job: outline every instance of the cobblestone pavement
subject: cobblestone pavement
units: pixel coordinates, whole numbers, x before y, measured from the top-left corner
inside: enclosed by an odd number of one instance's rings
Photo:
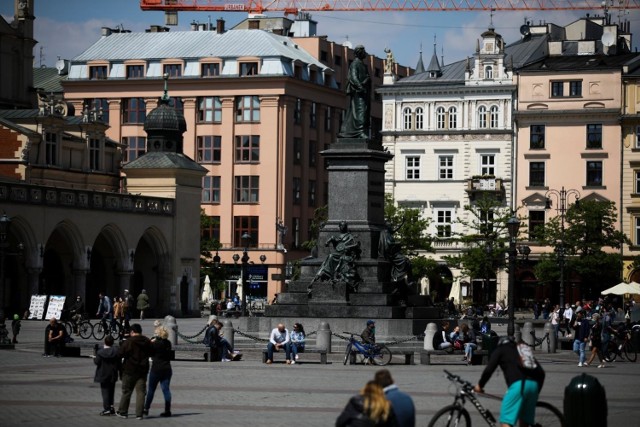
[[[141,422],[168,425],[208,426],[221,423],[226,426],[331,426],[351,395],[356,393],[374,374],[376,367],[359,365],[345,366],[339,361],[341,348],[335,349],[328,365],[320,365],[318,355],[302,355],[300,364],[284,365],[282,356],[271,366],[261,364],[259,351],[248,352],[240,362],[214,364],[184,359],[173,362],[174,373],[171,386],[173,397],[172,418],[159,418],[163,405],[162,393],[157,389],[150,416]],[[0,351],[0,410],[3,426],[98,426],[138,422],[133,416],[126,420],[113,417],[100,417],[101,401],[99,385],[92,382],[94,370],[92,358],[43,358],[41,344],[46,322],[24,321],[17,349]],[[608,399],[609,425],[631,426],[640,415],[637,403],[640,396],[640,363],[616,362],[603,369],[577,367],[577,358],[569,351],[554,354],[542,353],[538,355],[547,372],[547,379],[541,397],[562,409],[565,386],[578,374],[586,372],[597,377],[605,387]],[[397,384],[414,398],[417,409],[418,426],[425,426],[435,411],[452,401],[449,384],[441,372],[445,367],[475,383],[483,367],[462,365],[461,360],[459,365],[408,366],[395,364],[389,366]],[[487,387],[487,392],[499,394],[504,392],[504,381],[501,374],[496,373]],[[197,319],[181,321],[186,330],[196,330],[202,321]],[[483,400],[495,415],[499,412],[499,401]],[[144,321],[143,329],[151,331],[152,321]],[[116,405],[121,395],[119,382],[116,391]],[[476,417],[473,422],[480,426],[480,419]]]

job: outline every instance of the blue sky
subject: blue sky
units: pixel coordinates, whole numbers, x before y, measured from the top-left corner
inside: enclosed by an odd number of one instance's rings
[[[392,49],[397,62],[403,65],[415,67],[422,46],[424,60],[427,64],[433,52],[435,36],[439,60],[444,54],[444,63],[451,63],[472,55],[475,50],[475,42],[490,23],[490,12],[312,12],[312,16],[318,23],[318,35],[327,35],[329,40],[340,42],[349,41],[354,45],[363,44],[369,52],[380,57],[385,57],[384,48]],[[36,0],[35,10],[36,20],[35,38],[39,42],[34,51],[36,66],[41,63],[40,46],[44,54],[43,65],[53,66],[58,57],[70,59],[78,55],[99,39],[101,26],[114,27],[121,25],[126,29],[134,31],[143,31],[151,25],[164,23],[163,12],[141,12],[138,0]],[[495,12],[493,20],[496,31],[502,34],[507,44],[517,41],[520,37],[519,28],[526,20],[537,23],[543,21],[565,25],[584,15],[586,11],[565,12],[536,11],[532,12]],[[220,17],[226,19],[226,27],[230,28],[247,17],[247,13],[189,13],[179,12],[179,27],[170,27],[172,31],[187,30],[193,20],[205,22],[210,18],[213,22]],[[640,36],[640,11],[632,11],[625,17],[631,21],[631,31],[635,34],[634,47],[638,45],[637,40]],[[0,0],[0,13],[9,23],[13,20],[13,0]],[[617,11],[612,15],[617,21]]]

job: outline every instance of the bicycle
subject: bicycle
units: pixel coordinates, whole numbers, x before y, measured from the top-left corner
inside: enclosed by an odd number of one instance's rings
[[[342,332],[350,335],[349,341],[346,347],[344,361],[345,366],[351,358],[352,353],[362,355],[364,364],[371,363],[380,366],[385,366],[391,361],[392,353],[384,344],[366,344],[360,342],[354,338],[355,333],[347,332]]]
[[[550,342],[549,335],[548,331],[542,338],[537,338],[534,331],[533,330],[529,333],[532,335],[534,341],[533,346],[534,350],[537,346],[538,347],[542,348],[542,344],[545,340],[547,344],[547,352],[551,353],[550,346]]]
[[[606,362],[614,362],[619,355],[622,360],[624,355],[629,362],[636,362],[637,358],[637,352],[635,351],[631,342],[629,331],[624,331],[621,343],[619,345],[617,339],[610,339],[603,352],[603,357]],[[617,333],[614,337],[618,337]]]
[[[438,411],[432,418],[427,427],[443,426],[470,427],[471,423],[470,415],[465,406],[467,400],[471,402],[478,412],[490,427],[498,426],[498,422],[490,411],[483,406],[476,397],[477,395],[472,384],[444,369],[447,379],[455,385],[456,391],[453,404],[446,406]],[[563,415],[557,408],[547,402],[537,401],[536,406],[535,417],[537,426],[552,427],[557,426],[564,427],[565,423]],[[499,400],[503,400],[500,396],[482,393],[482,396]]]
[[[121,333],[122,326],[114,321],[110,321],[103,319],[93,325],[93,335],[96,340],[100,341],[104,338],[106,334],[110,334],[114,339],[118,339]]]
[[[74,332],[78,331],[78,335],[82,336],[80,333],[80,325],[87,321],[88,317],[87,313],[83,313],[80,320],[76,323],[72,318],[63,320],[62,323],[67,333],[70,337]],[[91,336],[91,329],[87,336],[82,338],[87,338]]]

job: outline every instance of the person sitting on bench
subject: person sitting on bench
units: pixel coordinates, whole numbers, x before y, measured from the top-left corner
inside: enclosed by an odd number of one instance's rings
[[[289,331],[285,327],[283,323],[279,323],[277,327],[272,330],[267,347],[268,352],[267,357],[266,364],[273,364],[273,352],[276,351],[276,352],[283,348],[285,349],[286,363],[291,365],[290,352],[290,338]]]

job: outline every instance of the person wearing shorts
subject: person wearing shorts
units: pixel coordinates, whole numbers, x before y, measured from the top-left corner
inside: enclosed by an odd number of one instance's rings
[[[480,380],[474,388],[476,392],[482,393],[485,385],[491,377],[498,365],[503,372],[508,389],[503,398],[499,420],[502,427],[515,426],[518,420],[527,425],[535,425],[535,407],[538,399],[538,395],[544,380],[544,372],[538,362],[534,375],[520,367],[520,358],[515,341],[511,338],[503,338],[491,357],[481,376]]]

